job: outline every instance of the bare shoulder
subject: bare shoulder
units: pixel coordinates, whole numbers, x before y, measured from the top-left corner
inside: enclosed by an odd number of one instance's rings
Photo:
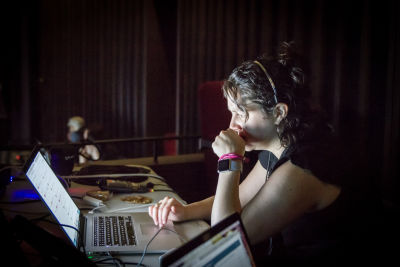
[[[326,183],[314,176],[310,171],[303,169],[289,161],[287,161],[278,168],[275,171],[271,176],[268,183],[268,187],[279,194],[282,197],[286,197],[289,202],[296,202],[301,200],[306,206],[304,206],[306,212],[310,212],[322,209],[329,205],[337,198],[341,191],[340,187]]]
[[[252,243],[257,243],[274,234],[280,231],[289,224],[304,214],[316,211],[324,208],[333,203],[340,193],[340,188],[325,183],[321,181],[310,172],[299,167],[288,161],[277,168],[272,174],[268,181],[262,185],[260,189],[242,210],[242,219],[245,225]]]

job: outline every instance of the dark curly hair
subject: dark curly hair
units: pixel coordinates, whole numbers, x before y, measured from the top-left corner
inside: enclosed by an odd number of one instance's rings
[[[268,116],[271,116],[275,105],[279,102],[287,104],[289,111],[287,115],[280,123],[277,130],[281,143],[284,147],[288,147],[307,135],[307,131],[312,127],[312,118],[315,113],[311,108],[308,101],[310,94],[302,68],[300,67],[301,59],[297,53],[295,44],[292,42],[283,42],[279,47],[275,56],[263,55],[255,60],[246,61],[236,68],[224,82],[222,89],[225,97],[233,101],[241,111],[245,113],[248,119],[245,103],[250,102],[258,104]],[[268,77],[269,75],[273,82],[271,83]],[[275,86],[276,94],[275,93],[272,86]]]

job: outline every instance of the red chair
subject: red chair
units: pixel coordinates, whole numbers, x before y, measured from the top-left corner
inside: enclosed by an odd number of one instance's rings
[[[198,102],[200,125],[201,144],[200,145],[205,157],[205,177],[204,181],[206,186],[205,192],[208,196],[215,194],[215,190],[217,182],[218,174],[216,170],[217,168],[218,157],[214,153],[211,147],[212,143],[221,130],[229,128],[230,118],[230,114],[227,108],[226,99],[223,97],[222,88],[223,81],[208,81],[199,85],[198,92],[198,96],[199,102]]]
[[[163,154],[166,155],[177,155],[177,141],[174,139],[170,139],[172,140],[164,140],[163,143]],[[169,133],[164,134],[164,137],[169,138],[167,137],[172,137],[176,136],[176,134],[171,132]]]
[[[230,114],[227,109],[227,105],[221,89],[222,87],[223,81],[208,81],[199,85],[198,91],[199,105],[199,109],[200,127],[201,137],[205,140],[212,142],[222,129],[227,129],[229,126],[230,118]]]
[[[201,134],[200,149],[210,148],[213,141],[222,129],[227,129],[229,126],[230,118],[230,114],[227,108],[226,101],[223,96],[221,88],[224,81],[208,81],[199,85],[198,90],[198,107],[200,123],[200,132]],[[177,155],[176,144],[176,140],[165,140],[163,143],[163,151],[165,155]],[[166,137],[174,136],[177,134],[171,132],[164,135]]]

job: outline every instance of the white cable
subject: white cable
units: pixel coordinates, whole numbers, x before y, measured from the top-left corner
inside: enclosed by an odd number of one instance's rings
[[[104,174],[86,175],[77,175],[61,176],[62,178],[66,179],[70,179],[93,178],[110,178],[129,177],[139,176],[152,177],[157,178],[163,181],[167,181],[162,177],[156,174],[152,174],[148,173],[150,174]]]
[[[106,205],[102,204],[100,204],[100,205],[94,208],[87,213],[91,214],[95,212],[94,211],[101,208],[106,207]]]
[[[133,206],[121,208],[112,210],[104,211],[104,213],[112,213],[118,211],[133,209],[144,208],[144,207],[148,207],[155,204],[156,203],[148,203],[150,204],[145,204],[138,206]]]
[[[186,241],[180,234],[175,231],[164,226],[162,228],[158,229],[158,230],[148,242],[145,247],[140,260],[137,264],[137,266],[139,266],[141,265],[148,248],[148,247],[155,237],[159,234],[161,230],[167,230],[172,232],[178,235],[178,236],[183,242],[187,242]]]
[[[147,251],[148,247],[153,240],[160,232],[160,231],[164,229],[164,227],[163,227],[159,229],[158,230],[148,242],[145,247],[143,252],[141,258],[137,264],[137,267],[139,267],[141,265],[145,255]]]

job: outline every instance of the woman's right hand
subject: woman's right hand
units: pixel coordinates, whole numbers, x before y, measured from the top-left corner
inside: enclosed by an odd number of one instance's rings
[[[160,200],[156,205],[150,206],[148,211],[150,216],[153,218],[155,224],[161,228],[166,224],[168,220],[175,221],[180,221],[184,220],[185,214],[185,206],[178,201],[174,198],[168,197],[163,198],[165,199]]]
[[[224,154],[233,153],[243,156],[245,153],[245,144],[246,146],[244,139],[240,136],[238,132],[232,129],[228,128],[227,130],[222,130],[218,136],[217,135],[212,145],[212,147],[215,154],[219,157],[220,157]]]

